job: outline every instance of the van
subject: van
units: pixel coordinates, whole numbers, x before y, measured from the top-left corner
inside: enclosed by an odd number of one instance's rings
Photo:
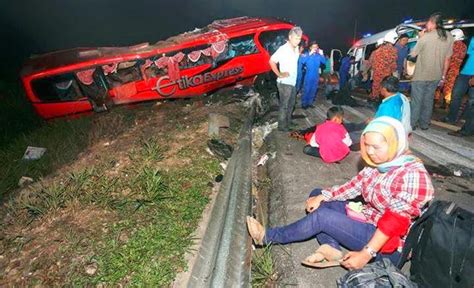
[[[359,40],[350,48],[346,54],[347,55],[355,57],[355,64],[352,65],[350,71],[351,76],[356,76],[364,62],[368,60],[371,54],[377,47],[377,42],[382,41],[386,34],[392,31],[396,31],[398,35],[407,34],[409,37],[408,47],[411,49],[415,46],[418,39],[418,32],[422,30],[425,26],[427,21],[407,21],[391,29],[372,35],[370,35]],[[470,20],[463,20],[459,21],[453,20],[446,20],[443,27],[449,31],[456,28],[462,29],[466,37],[466,43],[470,37],[474,36],[474,22]],[[344,56],[341,51],[337,49],[333,49],[331,52],[332,63],[337,66],[341,58]]]

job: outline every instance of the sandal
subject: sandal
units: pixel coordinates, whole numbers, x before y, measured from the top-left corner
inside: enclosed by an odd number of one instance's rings
[[[246,220],[247,224],[247,228],[249,233],[255,244],[259,245],[263,245],[263,241],[265,234],[265,228],[255,219],[249,216],[247,216]]]
[[[343,256],[341,251],[327,244],[323,244],[312,254],[305,259],[302,263],[303,265],[316,268],[325,268],[339,266],[342,260]]]

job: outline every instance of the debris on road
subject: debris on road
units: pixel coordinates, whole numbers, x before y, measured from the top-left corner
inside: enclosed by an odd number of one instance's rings
[[[41,158],[45,153],[47,149],[45,148],[40,147],[28,146],[24,154],[23,159],[28,160],[37,160]]]
[[[257,167],[260,166],[266,165],[265,164],[269,158],[268,154],[265,154],[261,156],[257,164]]]
[[[29,177],[23,176],[22,176],[19,181],[18,184],[19,187],[23,187],[28,185],[34,182],[34,179]]]
[[[252,130],[252,139],[253,139],[252,143],[254,147],[258,149],[258,148],[262,147],[265,139],[274,129],[278,128],[278,123],[276,122],[269,124],[268,122],[264,124],[265,125],[254,127]]]
[[[228,144],[221,140],[216,139],[212,139],[207,142],[208,147],[212,153],[225,160],[230,158],[232,154],[233,150],[232,146]]]
[[[215,137],[219,136],[219,129],[222,128],[229,128],[230,126],[230,122],[228,117],[220,114],[214,113],[210,113],[209,115],[208,130],[208,135],[211,137]]]

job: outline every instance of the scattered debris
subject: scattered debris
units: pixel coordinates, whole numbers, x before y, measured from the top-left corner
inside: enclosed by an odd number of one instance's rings
[[[219,134],[219,129],[222,128],[226,128],[230,127],[230,123],[229,118],[223,115],[215,113],[210,113],[209,116],[208,131],[208,135],[211,137],[217,137]]]
[[[233,150],[232,146],[228,144],[221,140],[216,139],[212,139],[207,142],[208,148],[209,146],[210,151],[219,157],[225,160],[230,158],[232,154]]]
[[[220,165],[221,168],[225,171],[227,167],[227,162],[221,162]]]
[[[256,105],[256,109],[257,113],[259,113],[264,110],[262,106],[262,100],[260,94],[251,89],[246,93],[245,97],[247,97],[247,100],[243,103],[244,107],[248,107],[249,108],[253,106],[254,105]]]
[[[98,270],[98,266],[97,263],[91,263],[87,265],[86,264],[85,270],[86,274],[90,275],[90,276],[94,275],[97,271]]]
[[[207,151],[211,156],[215,156],[215,155],[209,148],[208,146],[206,149],[206,153]]]
[[[28,160],[37,160],[41,158],[45,153],[47,149],[46,148],[38,147],[28,146],[24,154],[23,159]]]
[[[223,175],[221,174],[220,174],[215,177],[215,182],[220,183],[223,179]]]
[[[462,171],[460,170],[455,170],[453,173],[455,176],[460,177],[462,176]]]
[[[258,149],[258,148],[262,147],[265,139],[272,131],[278,127],[278,123],[276,122],[269,124],[268,122],[264,124],[265,125],[254,127],[252,130],[252,135],[253,143],[254,147]]]
[[[34,182],[34,179],[29,177],[23,176],[22,176],[19,181],[18,184],[19,187],[23,187],[28,185]]]
[[[236,89],[242,89],[244,86],[241,84],[237,84],[233,87]]]
[[[265,165],[265,164],[269,158],[268,154],[267,153],[263,155],[262,155],[259,160],[257,164],[257,166],[261,166]]]

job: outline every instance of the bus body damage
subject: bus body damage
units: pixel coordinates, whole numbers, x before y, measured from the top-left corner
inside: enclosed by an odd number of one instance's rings
[[[125,47],[75,48],[32,57],[25,63],[21,75],[26,94],[40,116],[46,119],[94,110],[103,111],[113,105],[168,98],[180,98],[201,95],[242,80],[253,79],[257,75],[271,71],[268,61],[271,54],[286,41],[287,35],[293,24],[273,19],[241,17],[215,21],[207,27],[178,35],[152,45],[148,43]]]

